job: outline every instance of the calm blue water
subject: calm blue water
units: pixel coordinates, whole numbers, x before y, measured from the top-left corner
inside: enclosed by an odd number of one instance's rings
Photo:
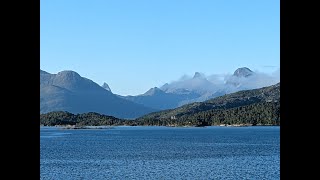
[[[41,179],[163,179],[280,179],[280,127],[216,127],[194,128],[154,127],[116,127],[112,129],[108,129],[64,130],[52,127],[42,127],[40,135],[40,172]]]

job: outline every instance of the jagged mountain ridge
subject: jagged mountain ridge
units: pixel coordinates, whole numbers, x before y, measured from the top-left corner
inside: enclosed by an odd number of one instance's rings
[[[247,77],[252,75],[253,73],[254,75],[254,72],[248,68],[246,67],[243,67],[239,68],[235,71],[233,75],[239,77]]]
[[[141,95],[135,96],[123,96],[121,97],[136,103],[145,105],[146,106],[161,110],[174,108],[178,106],[180,102],[187,100],[192,99],[199,97],[199,94],[191,92],[187,94],[181,94],[169,93],[165,92],[159,88],[155,87],[149,90],[145,93]]]
[[[102,87],[108,91],[112,92],[110,87],[109,86],[105,81],[102,86],[100,87]]]
[[[189,104],[173,109],[156,112],[140,117],[139,119],[169,119],[172,117],[178,118],[182,116],[188,115],[192,115],[197,113],[210,110],[221,109],[229,109],[258,103],[269,102],[280,103],[280,83],[271,86],[250,90],[245,90],[234,93],[229,94],[211,99],[203,102],[198,102]]]
[[[126,99],[134,102],[140,104],[150,107],[163,110],[168,109],[176,108],[189,103],[198,102],[202,102],[206,100],[242,90],[254,89],[255,88],[264,87],[262,86],[247,86],[249,80],[250,81],[256,77],[256,73],[246,67],[242,67],[235,70],[232,76],[227,77],[226,81],[224,85],[219,84],[215,84],[207,79],[202,73],[196,72],[192,78],[187,78],[177,81],[170,83],[166,83],[158,89],[152,88],[145,93],[140,95],[134,96],[120,96]],[[151,92],[156,90],[158,92]]]
[[[62,71],[56,74],[51,74],[40,69],[40,87],[41,95],[40,100],[41,112],[47,112],[53,110],[68,110],[72,113],[94,111],[99,109],[99,113],[105,113],[104,106],[120,114],[121,110],[111,107],[101,104],[101,102],[97,108],[97,103],[93,103],[93,99],[97,99],[98,103],[102,101],[98,94],[104,94],[101,96],[106,96],[106,91],[109,97],[104,101],[109,101],[115,97],[124,99],[128,102],[132,102],[137,105],[147,108],[147,112],[151,111],[171,109],[195,102],[200,102],[234,92],[255,88],[254,86],[248,87],[245,83],[255,78],[256,74],[248,68],[244,67],[237,69],[232,75],[226,79],[226,82],[223,86],[221,85],[214,84],[206,78],[203,74],[196,72],[192,78],[187,78],[169,83],[164,84],[161,88],[156,87],[149,89],[146,93],[135,96],[123,96],[112,93],[109,86],[106,82],[100,86],[91,80],[80,76],[79,74],[73,71]],[[81,104],[88,104],[86,108],[82,107]],[[109,114],[121,118],[123,117],[113,114]],[[120,106],[121,103],[116,103],[116,106]],[[145,114],[137,112],[133,114]],[[86,93],[92,94],[89,97]],[[137,117],[131,115],[128,117]]]
[[[53,111],[67,111],[73,113],[78,113],[95,112],[109,115],[121,118],[135,118],[150,112],[156,111],[156,110],[124,99],[117,96],[103,88],[91,80],[80,76],[79,74],[73,71],[62,71],[56,74],[51,74],[47,72],[40,70],[40,113],[45,113]]]

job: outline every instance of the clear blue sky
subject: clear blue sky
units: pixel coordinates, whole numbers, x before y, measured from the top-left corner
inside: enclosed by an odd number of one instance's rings
[[[239,67],[247,66],[251,69],[269,73],[280,67],[280,0],[40,0],[40,68],[50,73],[56,73],[63,70],[73,70],[101,85],[103,82],[107,82],[114,93],[125,95],[134,95],[143,93],[152,87],[158,87],[167,82],[178,79],[184,74],[192,76],[196,70],[207,75],[226,73],[232,73]]]

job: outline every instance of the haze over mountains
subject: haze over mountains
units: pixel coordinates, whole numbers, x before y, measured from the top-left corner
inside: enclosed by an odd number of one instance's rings
[[[202,102],[191,103],[177,108],[150,113],[134,120],[125,120],[106,115],[102,115],[95,112],[84,113],[80,114],[72,114],[65,111],[51,112],[40,115],[40,124],[48,126],[62,125],[90,126],[123,125],[128,125],[132,126],[136,125],[159,126],[191,126],[232,125],[236,126],[251,125],[280,125],[280,82],[274,85],[252,90],[245,90],[229,94]]]
[[[148,114],[137,119],[139,125],[167,125],[171,126],[200,125],[205,125],[203,126],[212,125],[230,124],[273,125],[280,125],[280,82],[274,85],[252,90],[245,90],[218,97],[202,102],[191,103],[177,108],[155,112]]]
[[[124,98],[143,105],[157,109],[162,109],[160,110],[175,108],[189,103],[196,102],[201,102],[213,98],[242,90],[246,90],[259,88],[269,86],[277,83],[280,81],[279,78],[271,76],[261,73],[254,72],[247,67],[238,68],[232,75],[227,75],[222,80],[212,76],[207,77],[199,72],[195,72],[194,76],[190,78],[188,77],[184,77],[177,81],[165,84],[159,88],[156,87],[152,88],[145,93],[140,95],[134,96],[121,96]]]
[[[239,91],[241,90],[254,89],[272,85],[278,83],[279,79],[267,75],[262,73],[254,72],[248,68],[244,67],[238,69],[231,75],[226,75],[223,79],[213,76],[209,76],[196,72],[193,77],[184,77],[177,81],[167,83],[160,87],[153,87],[143,94],[135,96],[123,96],[112,93],[111,89],[106,82],[101,86],[73,71],[62,71],[56,74],[51,74],[47,72],[40,70],[40,113],[45,113],[53,111],[67,111],[73,113],[77,113],[96,112],[122,118],[135,118],[155,111],[176,108],[189,103],[205,101],[212,98]]]

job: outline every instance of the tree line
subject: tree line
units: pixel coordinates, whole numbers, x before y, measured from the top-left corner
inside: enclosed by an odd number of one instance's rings
[[[217,109],[201,111],[193,114],[184,114],[163,118],[162,116],[154,117],[145,116],[134,120],[119,119],[115,117],[92,112],[80,114],[74,114],[64,111],[51,112],[44,114],[40,114],[40,125],[48,126],[63,125],[90,126],[115,126],[122,125],[137,126],[135,125],[144,126],[204,126],[227,125],[237,125],[241,124],[246,125],[280,125],[280,101],[275,102],[263,102],[227,109]]]

